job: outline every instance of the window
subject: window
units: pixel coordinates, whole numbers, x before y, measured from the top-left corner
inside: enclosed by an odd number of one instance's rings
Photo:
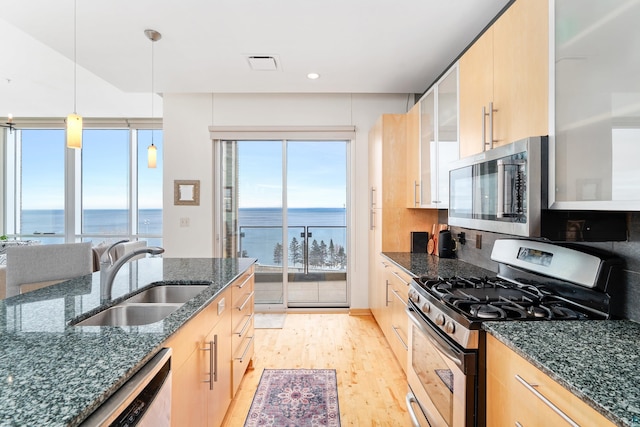
[[[91,240],[95,242],[114,241],[118,239],[147,240],[150,245],[162,245],[162,131],[157,129],[119,128],[92,128],[85,123],[82,151],[70,150],[65,147],[64,129],[25,129],[6,134],[7,139],[5,163],[7,174],[5,185],[6,202],[5,209],[5,232],[9,237],[24,240],[38,240],[44,243],[56,243]],[[158,149],[158,162],[156,169],[149,169],[146,164],[147,148],[153,142]]]

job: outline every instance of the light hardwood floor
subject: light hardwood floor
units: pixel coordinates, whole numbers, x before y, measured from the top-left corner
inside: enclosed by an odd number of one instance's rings
[[[291,314],[287,315],[283,329],[255,329],[255,346],[254,369],[247,372],[229,409],[223,427],[243,426],[263,369],[325,368],[336,369],[337,375],[341,426],[410,426],[411,422],[406,410],[405,399],[407,384],[404,374],[372,316],[351,316],[347,314]]]

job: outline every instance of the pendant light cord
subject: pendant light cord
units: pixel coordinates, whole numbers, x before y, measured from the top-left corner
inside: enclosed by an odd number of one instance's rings
[[[153,126],[154,112],[154,47],[155,41],[151,40],[151,118],[152,120],[151,133],[152,147],[154,144],[154,130]]]
[[[74,114],[77,114],[77,0],[74,0],[74,53],[73,51],[74,59],[74,106],[73,108]]]

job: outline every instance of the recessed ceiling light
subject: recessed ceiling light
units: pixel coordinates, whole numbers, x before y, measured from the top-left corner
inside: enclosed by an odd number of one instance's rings
[[[309,73],[308,75],[307,73],[307,78],[314,80],[319,78],[321,76],[317,73]]]

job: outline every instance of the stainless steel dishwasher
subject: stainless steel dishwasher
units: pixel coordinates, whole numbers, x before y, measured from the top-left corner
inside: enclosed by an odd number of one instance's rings
[[[171,349],[165,348],[160,351],[141,369],[82,423],[82,427],[107,426],[127,427],[131,426],[148,427],[170,427],[171,411]]]

